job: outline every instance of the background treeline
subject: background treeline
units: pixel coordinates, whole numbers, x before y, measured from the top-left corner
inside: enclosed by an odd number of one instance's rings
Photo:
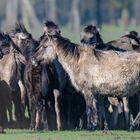
[[[112,25],[121,27],[121,30],[127,30],[129,26],[134,27],[139,27],[140,23],[140,0],[0,0],[0,26],[2,30],[7,30],[18,20],[22,20],[27,28],[34,31],[36,33],[40,28],[41,30],[42,23],[46,21],[46,19],[50,19],[56,22],[59,26],[68,27],[74,32],[79,33],[81,25],[85,25],[91,23],[100,26],[108,25]]]

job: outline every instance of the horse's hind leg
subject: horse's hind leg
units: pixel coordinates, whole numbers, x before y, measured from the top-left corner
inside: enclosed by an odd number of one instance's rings
[[[55,89],[54,90],[54,94],[55,102],[55,106],[56,120],[57,126],[57,130],[61,130],[61,123],[60,110],[61,96],[61,92],[59,90]]]

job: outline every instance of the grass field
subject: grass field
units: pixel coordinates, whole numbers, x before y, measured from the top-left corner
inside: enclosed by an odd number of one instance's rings
[[[101,132],[103,131],[88,132],[90,131],[59,131],[61,132],[56,131],[42,132],[44,131],[37,132],[33,132],[29,130],[23,130],[7,129],[6,132],[8,133],[4,134],[0,134],[0,140],[140,140],[140,132],[138,131],[134,132],[120,131],[109,131],[106,133]]]

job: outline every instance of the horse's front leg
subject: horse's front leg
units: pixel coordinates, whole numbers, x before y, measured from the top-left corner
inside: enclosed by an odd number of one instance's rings
[[[58,89],[54,89],[54,94],[55,102],[55,106],[56,120],[57,126],[57,130],[61,130],[62,125],[61,124],[61,115],[60,111],[61,97],[61,93]]]
[[[26,95],[26,91],[25,86],[22,80],[19,80],[18,83],[20,89],[21,101],[21,108],[23,120],[25,120],[25,105]]]
[[[35,126],[35,130],[38,130],[40,127],[42,115],[42,112],[38,110],[36,112],[36,119]]]
[[[102,107],[101,108],[100,113],[103,115],[101,115],[103,118],[103,123],[104,131],[107,131],[108,129],[107,115],[106,108],[105,98],[103,97],[99,97],[102,98],[98,101],[102,102],[98,105]]]
[[[129,98],[127,97],[123,97],[123,99],[124,111],[125,117],[126,129],[128,130],[130,126],[130,120],[129,107]]]
[[[89,94],[84,94],[85,99],[86,103],[86,107],[87,121],[87,130],[95,130],[95,129],[97,126],[98,121],[97,108],[97,102],[96,98],[91,94],[93,93]]]
[[[36,109],[35,104],[34,97],[28,93],[29,95],[28,96],[29,104],[30,118],[30,129],[33,130],[35,129],[36,117]]]

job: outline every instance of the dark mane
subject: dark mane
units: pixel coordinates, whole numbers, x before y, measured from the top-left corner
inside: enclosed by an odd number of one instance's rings
[[[61,36],[58,36],[57,39],[57,43],[58,49],[61,48],[60,50],[62,49],[65,56],[70,56],[70,58],[73,57],[77,58],[75,60],[80,58],[80,54],[83,49],[84,53],[86,51],[89,53],[91,53],[91,51],[98,61],[100,59],[102,52],[100,50],[96,49],[95,50],[96,46],[95,48],[85,47],[84,48],[77,44],[72,43],[70,40],[65,38]]]
[[[47,21],[46,20],[45,25],[47,28],[52,28],[57,27],[58,29],[58,25],[57,25],[52,21]]]
[[[6,39],[5,38],[5,34],[2,32],[0,32],[0,40]]]
[[[44,46],[46,41],[48,40],[48,36],[47,36],[44,34],[38,39],[37,44],[38,42],[37,47],[35,50],[36,53],[40,47]]]
[[[89,25],[83,30],[87,33],[89,33],[93,34],[93,37],[95,34],[97,41],[97,43],[100,43],[98,42],[103,43],[103,41],[99,32],[96,26],[90,25]]]
[[[80,54],[80,49],[78,45],[73,43],[68,39],[65,38],[61,36],[57,36],[57,46],[63,49],[64,52],[64,56],[65,55],[68,56],[66,55],[77,57],[75,58],[79,58]]]
[[[17,33],[22,33],[20,32],[24,33],[28,33],[23,23],[17,22],[13,28],[12,28],[10,32],[9,31],[10,36],[15,35]]]
[[[81,39],[81,43],[84,44],[89,44],[89,42],[92,46],[93,45],[100,43],[103,43],[103,41],[99,32],[96,26],[90,25],[89,25],[85,27],[82,32],[83,35]]]
[[[56,24],[52,21],[47,21],[45,24],[45,32],[43,33],[46,33],[50,35],[60,35],[61,32],[57,24]]]
[[[128,37],[126,38],[134,39],[139,45],[140,43],[139,39],[134,35],[132,34],[128,34],[123,36],[120,38],[124,37]]]

